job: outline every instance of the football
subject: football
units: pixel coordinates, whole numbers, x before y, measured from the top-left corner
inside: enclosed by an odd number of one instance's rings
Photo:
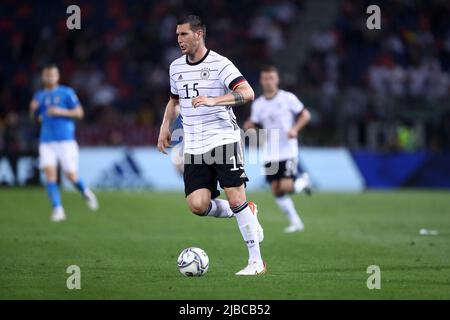
[[[190,247],[183,250],[180,254],[177,261],[179,270],[183,275],[191,277],[197,276],[201,276],[206,273],[209,267],[209,260],[208,256],[205,251],[199,248],[194,247]]]

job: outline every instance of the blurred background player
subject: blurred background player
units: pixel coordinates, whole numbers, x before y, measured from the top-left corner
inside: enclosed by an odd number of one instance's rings
[[[291,224],[284,231],[289,233],[304,230],[304,225],[297,212],[292,200],[287,194],[292,193],[299,193],[304,191],[309,195],[311,185],[309,176],[306,172],[298,176],[298,134],[308,123],[311,117],[309,111],[305,109],[303,103],[292,93],[279,88],[279,77],[278,70],[273,66],[267,66],[262,68],[260,75],[260,83],[264,93],[253,102],[250,119],[245,124],[245,129],[261,127],[267,130],[265,159],[266,179],[271,185],[272,192],[280,209],[285,212]]]
[[[69,179],[85,198],[87,206],[92,210],[98,210],[98,203],[95,195],[84,183],[77,175],[78,167],[78,145],[75,139],[75,120],[83,118],[83,109],[73,89],[67,86],[59,85],[59,71],[57,65],[48,65],[43,68],[42,73],[42,81],[44,89],[36,92],[30,104],[30,110],[32,117],[37,117],[41,125],[40,133],[39,156],[40,167],[44,172],[46,180],[46,189],[53,208],[51,220],[56,222],[65,220],[66,216],[63,208],[57,182],[57,173],[58,163],[60,164],[65,175]]]
[[[261,256],[259,244],[263,239],[262,229],[258,221],[256,205],[246,199],[245,185],[248,179],[244,170],[240,130],[231,106],[240,106],[255,99],[253,90],[241,73],[230,60],[205,47],[206,27],[198,16],[190,15],[179,20],[176,30],[179,46],[183,55],[172,62],[169,69],[170,85],[170,98],[166,108],[161,126],[158,142],[159,151],[165,153],[166,148],[171,146],[171,136],[170,127],[180,112],[182,118],[184,134],[183,144],[185,157],[184,166],[184,179],[186,200],[191,211],[196,215],[223,218],[235,217],[249,253],[248,265],[235,275],[256,275],[264,273],[266,268]],[[228,200],[216,199],[220,193],[217,189],[217,181],[224,190]]]

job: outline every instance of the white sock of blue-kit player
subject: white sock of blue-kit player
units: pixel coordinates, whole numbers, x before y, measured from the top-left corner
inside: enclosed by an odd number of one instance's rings
[[[219,218],[230,218],[234,216],[234,214],[229,205],[229,202],[225,200],[221,199],[212,199],[211,202],[209,210],[207,214],[207,216],[209,216]]]
[[[247,203],[244,208],[240,210],[234,209],[235,215],[240,231],[245,242],[247,246],[249,254],[249,262],[256,262],[259,264],[263,264],[262,260],[257,232],[257,223],[255,215],[252,212]]]
[[[294,204],[292,200],[289,196],[285,195],[280,197],[276,197],[276,202],[282,211],[285,213],[289,220],[291,224],[302,224],[302,222],[295,208]]]

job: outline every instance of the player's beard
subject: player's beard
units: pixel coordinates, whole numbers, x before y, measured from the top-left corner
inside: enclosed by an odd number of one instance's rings
[[[197,42],[196,44],[194,40],[189,46],[188,44],[187,48],[186,53],[191,61],[194,61],[195,59],[195,55],[198,50],[199,50],[200,44]]]

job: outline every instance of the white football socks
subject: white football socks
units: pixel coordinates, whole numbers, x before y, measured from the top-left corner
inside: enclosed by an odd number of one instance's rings
[[[233,208],[233,212],[235,212],[235,216],[241,233],[243,238],[246,243],[249,253],[249,262],[256,262],[259,264],[263,263],[260,251],[259,242],[257,232],[257,223],[256,218],[249,207],[247,201],[244,204],[236,208]]]
[[[289,196],[285,195],[284,196],[276,197],[276,201],[281,210],[286,214],[291,224],[294,225],[303,224],[295,208],[294,204],[292,200]]]
[[[210,208],[206,215],[207,216],[209,216],[219,218],[230,218],[234,216],[234,214],[229,205],[229,202],[225,200],[221,199],[212,199],[211,201]]]

